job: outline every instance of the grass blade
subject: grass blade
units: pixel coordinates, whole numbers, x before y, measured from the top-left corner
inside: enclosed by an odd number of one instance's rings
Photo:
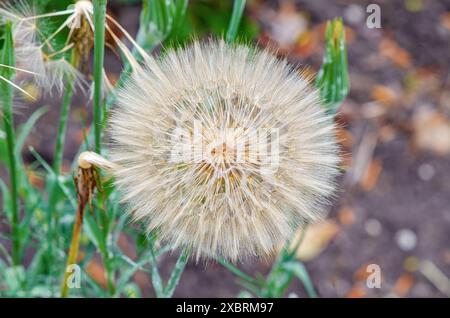
[[[12,232],[12,257],[14,265],[18,265],[21,264],[21,253],[19,217],[18,192],[18,175],[15,156],[16,143],[13,115],[13,87],[7,82],[10,82],[14,76],[14,70],[10,68],[2,68],[0,71],[1,76],[7,80],[7,81],[0,80],[0,87],[2,95],[4,128],[5,128],[10,178],[10,188],[12,216],[11,220]],[[6,22],[5,29],[3,51],[1,55],[1,63],[13,67],[15,66],[14,49],[14,45],[12,33],[12,26],[10,22]]]
[[[172,296],[179,281],[186,265],[188,261],[190,253],[190,249],[186,247],[185,247],[181,253],[174,268],[170,277],[167,285],[164,290],[164,297],[167,298],[173,297]]]
[[[235,41],[240,22],[242,17],[246,2],[246,0],[234,0],[232,15],[230,21],[230,22],[226,36],[226,40],[229,44]]]
[[[152,241],[150,248],[151,266],[151,278],[154,290],[155,290],[156,296],[157,297],[159,298],[164,297],[164,291],[163,282],[158,269],[158,265],[154,249],[154,245]]]
[[[301,263],[297,261],[291,261],[293,262],[288,262],[284,264],[283,265],[284,268],[289,271],[299,279],[302,283],[307,293],[310,298],[316,298],[318,297],[305,266]]]
[[[246,282],[250,284],[257,285],[258,285],[258,281],[256,279],[245,273],[235,266],[224,259],[222,258],[217,258],[216,261],[226,268],[235,275],[239,278]]]

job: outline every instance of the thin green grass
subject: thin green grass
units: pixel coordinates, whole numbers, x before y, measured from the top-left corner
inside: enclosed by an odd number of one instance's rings
[[[12,238],[12,256],[13,264],[17,265],[21,264],[21,239],[19,217],[19,193],[18,188],[19,184],[15,153],[16,145],[16,139],[13,114],[13,87],[7,81],[0,81],[0,87],[2,95],[2,106],[4,127],[6,135],[6,140],[10,179],[10,195]],[[3,51],[1,55],[1,64],[14,67],[15,63],[14,46],[11,23],[7,23],[4,30],[5,34],[4,38]],[[14,70],[10,68],[1,68],[1,76],[11,82],[14,76]]]

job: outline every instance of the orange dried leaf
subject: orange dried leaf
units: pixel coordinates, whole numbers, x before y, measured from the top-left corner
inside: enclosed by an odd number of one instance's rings
[[[296,42],[295,48],[293,53],[301,57],[305,58],[311,56],[316,51],[317,47],[317,38],[315,34],[308,30],[307,30],[301,34],[298,38]]]
[[[340,159],[341,159],[340,165],[339,165],[341,169],[347,170],[350,169],[351,166],[353,161],[352,156],[353,155],[349,152],[342,154]]]
[[[416,112],[413,119],[414,137],[414,144],[419,149],[431,151],[438,155],[446,155],[450,153],[450,120],[435,110],[431,109],[424,109]]]
[[[319,255],[328,245],[331,241],[340,231],[340,227],[335,221],[331,220],[326,220],[320,223],[310,225],[307,229],[303,240],[296,254],[297,258],[303,261],[308,261],[313,259]],[[297,233],[294,242],[299,238],[302,233],[303,229],[300,229]]]
[[[341,144],[343,146],[346,148],[350,148],[354,145],[355,139],[352,133],[348,130],[344,128],[338,127],[336,130],[337,139]]]
[[[382,165],[380,160],[374,159],[373,159],[368,166],[363,177],[361,181],[361,187],[367,192],[372,190],[376,185],[378,181],[380,174],[382,170]]]
[[[381,141],[386,143],[391,141],[396,137],[397,131],[390,125],[386,125],[382,127],[381,127],[379,131],[379,137]]]
[[[86,268],[86,272],[92,279],[105,288],[106,288],[107,284],[106,278],[105,271],[102,265],[99,263],[93,260],[92,260],[87,264]]]
[[[381,55],[389,59],[398,66],[402,68],[406,68],[410,67],[412,63],[411,58],[409,52],[402,48],[394,41],[390,39],[383,39],[380,44],[379,50]]]
[[[27,170],[27,174],[29,183],[33,186],[41,189],[44,187],[44,179],[35,172],[36,171],[31,170]]]
[[[348,298],[362,298],[366,296],[366,291],[363,285],[359,284],[355,284],[346,295],[345,297]]]
[[[412,275],[408,273],[405,273],[396,281],[393,292],[400,297],[403,297],[407,295],[414,284],[414,279]]]
[[[369,263],[364,263],[364,264],[360,266],[354,274],[354,280],[359,282],[362,281],[366,281],[369,276],[371,273],[368,271],[367,270]]]
[[[372,98],[381,103],[387,106],[391,106],[395,104],[398,98],[398,94],[391,88],[383,85],[374,85],[376,86],[372,87],[371,94]]]
[[[450,12],[445,12],[447,13],[442,14],[441,18],[441,22],[442,26],[443,26],[449,30],[450,30]]]
[[[347,226],[351,225],[354,223],[356,218],[353,209],[347,206],[345,206],[341,208],[338,213],[338,218],[341,224]]]

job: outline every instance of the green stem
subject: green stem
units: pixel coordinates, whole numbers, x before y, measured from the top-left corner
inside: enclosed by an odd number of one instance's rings
[[[235,40],[239,26],[242,16],[243,12],[245,8],[246,0],[234,0],[232,15],[230,21],[230,22],[226,36],[226,41],[231,44]]]
[[[161,298],[164,297],[164,289],[162,279],[159,272],[157,260],[155,252],[155,247],[154,243],[153,238],[150,238],[150,244],[149,249],[151,260],[151,278],[154,290],[155,290],[156,296],[157,298]]]
[[[105,268],[107,283],[108,292],[110,296],[114,295],[115,293],[114,275],[111,262],[111,258],[108,249],[108,244],[109,228],[109,224],[108,226],[109,221],[107,218],[107,211],[103,206],[99,206],[98,210],[100,211],[103,226],[101,242],[100,246],[100,250],[104,264]],[[100,194],[97,197],[97,203],[99,204],[106,201],[104,198],[99,198]]]
[[[110,296],[114,295],[115,294],[115,290],[114,277],[112,268],[111,259],[109,256],[108,251],[103,251],[101,252],[105,268],[108,292]]]
[[[164,290],[164,298],[168,298],[172,297],[173,294],[177,285],[178,284],[185,267],[188,261],[190,253],[190,249],[186,246],[181,253],[174,268],[170,277],[167,285]]]
[[[102,121],[103,99],[102,89],[104,56],[105,28],[106,10],[107,0],[94,0],[94,41],[94,88],[93,111],[93,120],[95,151],[100,154],[101,152],[101,139]]]
[[[74,87],[74,78],[67,77],[66,81],[66,85],[64,93],[62,105],[59,118],[59,123],[56,141],[54,159],[52,167],[55,174],[58,176],[61,172],[62,163],[64,150],[64,144],[67,124],[70,107],[73,95]],[[71,65],[77,68],[78,66],[78,60],[77,55],[74,50],[71,55]]]
[[[281,251],[268,276],[264,287],[261,292],[262,297],[282,297],[286,291],[294,277],[297,277],[303,285],[309,297],[316,298],[317,296],[306,268],[303,263],[296,259],[296,253],[304,240],[308,225],[308,223],[306,223],[297,242],[294,243],[292,247],[290,241],[286,242],[285,248]]]
[[[59,175],[60,177],[62,165],[67,124],[70,107],[73,96],[75,83],[75,79],[70,76],[66,76],[66,84],[60,114],[54,154],[54,160],[52,166],[52,170],[54,173],[50,180],[48,187],[49,198],[48,205],[47,218],[48,232],[47,236],[48,252],[47,264],[51,269],[52,265],[52,244],[54,236],[54,223],[56,223],[54,219],[58,198],[57,192],[59,191],[58,182]],[[78,57],[73,49],[71,56],[71,65],[76,68],[78,67]]]
[[[11,191],[11,209],[12,215],[11,219],[12,227],[12,256],[14,265],[19,265],[21,262],[21,254],[20,231],[18,197],[18,175],[15,156],[15,135],[13,113],[13,87],[4,81],[1,81],[1,89],[3,96],[2,100],[3,104],[2,110],[7,144],[7,152],[9,168]],[[12,27],[10,22],[8,22],[5,27],[5,35],[3,52],[2,57],[2,64],[14,67],[15,65],[14,52],[14,45],[12,35]],[[12,69],[2,69],[2,76],[11,81],[15,75]]]
[[[93,0],[94,8],[94,88],[93,111],[94,148],[97,153],[101,154],[101,140],[103,124],[102,120],[103,116],[104,101],[103,92],[103,70],[105,46],[105,34],[106,12],[107,0]],[[113,296],[115,288],[114,286],[112,268],[108,251],[105,249],[102,253],[102,257],[104,262],[107,279],[108,289],[109,294]],[[97,198],[97,202],[100,210],[104,210],[103,198]],[[106,237],[109,233],[104,233],[105,245],[106,248]],[[104,217],[102,221],[106,221]]]
[[[289,252],[287,248],[283,248],[278,257],[273,265],[271,270],[268,276],[267,276],[265,285],[261,291],[261,297],[277,298],[282,297],[286,290],[289,286],[294,276],[292,272],[285,270],[283,266],[286,262],[290,260]]]

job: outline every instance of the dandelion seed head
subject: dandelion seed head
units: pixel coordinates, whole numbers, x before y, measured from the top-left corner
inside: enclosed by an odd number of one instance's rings
[[[244,45],[231,46],[222,41],[203,43],[196,42],[188,47],[169,51],[160,59],[147,59],[144,71],[135,73],[119,92],[117,103],[109,121],[110,157],[119,167],[115,172],[116,181],[134,221],[144,221],[149,232],[157,231],[162,239],[176,246],[190,246],[198,258],[224,257],[233,261],[246,256],[268,256],[280,241],[292,238],[295,230],[307,222],[319,220],[324,215],[324,206],[334,192],[339,158],[332,119],[324,113],[318,93],[303,74],[283,60],[279,60],[267,51],[260,51]]]

